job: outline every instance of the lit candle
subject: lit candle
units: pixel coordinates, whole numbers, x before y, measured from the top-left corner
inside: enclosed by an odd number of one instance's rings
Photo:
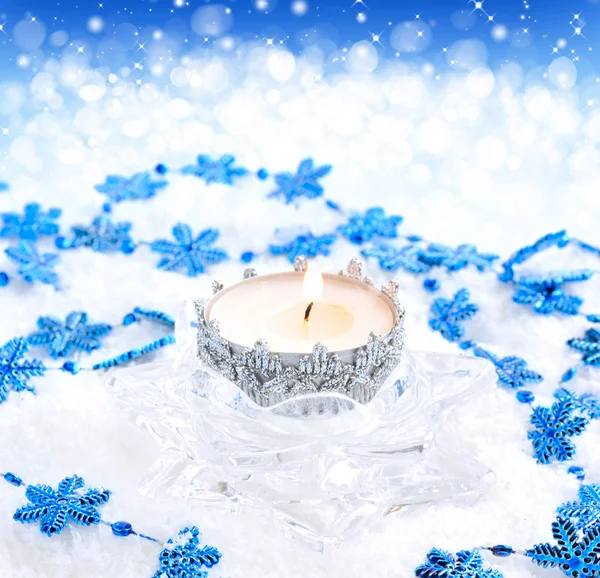
[[[297,271],[252,277],[218,292],[206,305],[205,315],[208,321],[217,321],[221,337],[231,342],[250,348],[260,339],[266,340],[271,351],[285,353],[310,353],[318,341],[330,351],[343,351],[365,346],[371,333],[385,335],[392,330],[397,320],[397,310],[391,299],[381,291],[357,279],[336,275],[320,273],[310,266],[306,272]]]

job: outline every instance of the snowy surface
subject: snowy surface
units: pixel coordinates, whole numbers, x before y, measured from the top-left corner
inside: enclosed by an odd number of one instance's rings
[[[90,223],[105,199],[92,189],[108,174],[131,174],[163,162],[174,168],[193,162],[197,153],[232,153],[248,169],[293,170],[306,155],[335,167],[324,182],[327,197],[356,210],[379,204],[406,218],[401,230],[451,245],[466,241],[502,256],[550,231],[567,228],[570,234],[594,244],[600,242],[598,189],[600,118],[572,88],[563,90],[510,64],[497,72],[451,73],[438,80],[400,68],[383,70],[379,76],[346,75],[322,80],[308,65],[257,48],[247,77],[235,78],[234,63],[196,64],[205,81],[201,88],[189,84],[190,72],[180,89],[124,85],[104,88],[104,97],[78,100],[71,106],[35,113],[10,143],[3,179],[11,184],[10,192],[0,194],[0,210],[19,210],[28,200],[63,208],[62,231],[76,223]],[[320,553],[283,537],[280,527],[257,514],[215,512],[165,497],[151,500],[137,495],[137,487],[159,452],[149,435],[132,424],[105,387],[106,374],[85,371],[75,376],[56,371],[34,381],[38,395],[12,393],[0,409],[0,468],[20,474],[27,482],[54,484],[74,472],[115,492],[102,511],[105,520],[127,519],[140,531],[165,539],[187,524],[198,524],[207,542],[220,548],[225,556],[209,576],[294,577],[408,577],[433,545],[453,551],[504,542],[521,549],[549,539],[555,507],[576,495],[577,483],[563,465],[537,466],[526,438],[530,408],[517,402],[512,392],[500,389],[466,405],[456,413],[456,442],[496,472],[497,483],[469,508],[443,503],[395,513],[343,550],[331,547]],[[196,232],[210,226],[222,230],[218,244],[234,258],[196,279],[155,269],[159,257],[143,246],[132,255],[102,255],[83,249],[63,254],[58,270],[65,290],[13,281],[0,291],[0,342],[32,332],[39,314],[64,317],[71,310],[84,309],[93,321],[117,324],[135,306],[157,308],[175,315],[186,298],[208,295],[211,279],[238,280],[244,267],[235,257],[245,250],[264,251],[276,227],[309,224],[315,232],[329,232],[341,220],[318,201],[295,208],[264,198],[273,185],[250,176],[233,187],[206,184],[193,177],[170,175],[170,185],[152,200],[117,204],[113,219],[133,221],[136,240],[166,239],[177,221],[188,222]],[[24,501],[23,491],[6,484],[0,487],[0,574],[14,578],[152,576],[160,548],[151,543],[113,537],[107,527],[70,527],[58,537],[46,538],[34,526],[14,523],[11,515]],[[584,318],[541,317],[511,301],[511,291],[489,274],[465,271],[450,276],[436,272],[443,285],[439,294],[449,296],[459,287],[468,287],[482,311],[467,326],[466,336],[486,344],[496,354],[521,356],[546,378],[535,390],[539,402],[548,404],[561,374],[576,361],[564,342],[588,328]],[[433,296],[421,288],[422,279],[399,272],[410,348],[457,352],[457,348],[427,329],[427,314]],[[161,330],[145,324],[115,330],[96,354],[80,358],[82,364],[112,356],[162,335]],[[585,467],[588,481],[599,481],[600,422],[595,422],[577,441],[576,463]],[[593,257],[568,249],[541,256],[530,265],[541,271],[598,266]],[[505,577],[559,576],[557,571],[539,569],[523,558],[488,559]],[[358,249],[340,240],[329,258],[318,260],[323,270],[339,270]],[[586,299],[584,311],[600,312],[598,282],[593,279],[572,289]],[[582,392],[599,392],[598,370],[578,375],[572,386]],[[263,257],[253,265],[262,273],[290,267],[286,260]],[[33,99],[48,99],[44,77],[33,90]],[[380,283],[387,279],[373,261],[368,268]],[[13,265],[1,255],[0,270],[13,271]],[[358,54],[356,73],[370,70]],[[36,351],[47,365],[57,365]]]

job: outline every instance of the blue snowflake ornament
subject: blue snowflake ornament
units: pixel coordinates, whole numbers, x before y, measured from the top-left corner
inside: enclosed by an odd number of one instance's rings
[[[585,332],[584,338],[572,338],[567,341],[567,345],[573,349],[583,353],[582,359],[585,365],[594,366],[600,365],[600,332],[595,329],[590,329]]]
[[[269,252],[275,256],[285,255],[292,264],[297,256],[310,257],[315,257],[319,255],[328,256],[331,252],[331,246],[337,239],[336,235],[330,234],[319,236],[314,236],[311,232],[307,232],[300,235],[288,242],[280,245],[271,244],[268,248]]]
[[[87,313],[77,311],[69,314],[64,323],[60,320],[49,316],[41,317],[36,321],[40,331],[28,336],[27,340],[30,345],[39,346],[47,346],[49,355],[54,358],[67,357],[74,348],[85,351],[90,352],[101,347],[101,338],[110,332],[112,328],[109,324],[88,324]]]
[[[487,253],[479,253],[474,245],[466,244],[462,244],[454,250],[444,259],[443,264],[448,271],[458,271],[463,269],[470,265],[472,265],[482,272],[486,270],[499,258],[498,255]]]
[[[538,565],[542,567],[557,567],[567,576],[575,578],[588,578],[600,576],[600,526],[591,527],[583,533],[579,533],[573,523],[567,519],[559,518],[552,525],[553,536],[559,545],[553,545],[546,543],[537,545],[526,551],[525,555],[530,558]]]
[[[560,399],[549,408],[539,406],[534,408],[530,420],[535,429],[528,433],[528,438],[532,440],[533,447],[538,463],[548,464],[553,457],[559,462],[571,460],[577,450],[570,438],[579,435],[585,431],[588,421],[583,417],[574,415],[573,403],[566,399]]]
[[[55,289],[59,290],[60,286],[58,275],[51,270],[60,260],[58,255],[47,253],[40,255],[34,245],[28,241],[21,240],[17,247],[12,247],[5,250],[9,258],[19,263],[18,273],[26,282],[31,283],[38,281],[43,284],[48,284],[53,285]]]
[[[9,185],[7,183],[0,181],[0,193],[2,193],[8,190],[9,189]]]
[[[562,288],[567,283],[580,282],[588,279],[595,273],[589,269],[570,273],[541,276],[529,276],[521,277],[518,281],[516,292],[513,296],[513,301],[520,304],[531,305],[534,311],[539,314],[548,315],[556,311],[568,315],[577,315],[583,302],[582,298],[572,295],[567,295]]]
[[[411,243],[400,248],[382,243],[377,244],[360,252],[364,257],[373,257],[378,259],[380,267],[389,271],[395,271],[402,269],[415,274],[426,273],[430,271],[433,267],[442,265],[446,259],[451,256],[452,250],[442,245],[436,244],[431,244],[428,246],[424,246],[418,243]]]
[[[427,555],[427,562],[415,568],[415,575],[419,578],[502,578],[502,574],[496,570],[483,567],[483,560],[479,551],[460,551],[454,557],[450,552],[434,548]]]
[[[30,377],[40,377],[44,375],[46,368],[42,362],[36,359],[30,360],[25,360],[24,357],[29,349],[27,342],[24,338],[15,338],[4,345],[0,350],[0,404],[5,401],[10,390],[18,392],[26,390],[34,393],[35,389],[27,383]]]
[[[589,484],[580,486],[579,493],[579,501],[568,502],[557,508],[557,512],[561,518],[568,518],[578,530],[585,530],[595,526],[600,527],[600,485],[592,484]]]
[[[111,202],[118,203],[127,200],[135,200],[148,199],[154,197],[158,191],[166,187],[169,183],[165,180],[153,180],[151,173],[147,171],[137,173],[130,177],[126,177],[118,175],[110,175],[106,177],[105,183],[95,186],[95,189],[99,192],[107,195]]]
[[[357,213],[351,216],[346,224],[339,227],[339,232],[351,242],[359,245],[376,238],[397,238],[397,227],[402,223],[404,217],[394,215],[390,216],[386,216],[384,208],[375,207],[367,210],[364,214]]]
[[[95,251],[104,253],[106,252],[121,251],[125,253],[129,253],[133,251],[135,245],[129,233],[132,227],[130,222],[113,223],[107,216],[101,216],[94,219],[90,226],[79,225],[73,226],[71,230],[74,236],[70,239],[66,239],[62,237],[57,238],[57,247],[64,249],[68,249],[82,247],[88,247]]]
[[[210,568],[217,564],[222,556],[221,552],[216,548],[209,546],[200,547],[200,540],[201,534],[198,528],[194,527],[181,530],[177,539],[169,541],[159,557],[160,568],[156,572],[153,578],[207,578],[208,574],[204,571],[203,567]]]
[[[150,247],[152,251],[166,255],[159,261],[157,268],[168,271],[184,270],[188,276],[193,277],[205,272],[207,265],[219,263],[229,258],[224,250],[211,246],[219,238],[219,231],[215,229],[206,229],[193,238],[191,227],[185,224],[180,223],[173,227],[173,235],[176,242],[165,240],[157,240],[151,243]]]
[[[442,297],[435,299],[431,306],[431,312],[432,316],[429,321],[429,326],[435,331],[439,331],[444,339],[451,342],[456,342],[464,335],[464,328],[459,322],[472,318],[478,312],[478,306],[468,301],[470,296],[468,289],[460,289],[454,296],[452,300]]]
[[[37,241],[40,236],[52,236],[58,234],[59,230],[59,226],[55,221],[61,216],[62,212],[60,208],[50,208],[47,212],[43,211],[41,205],[37,203],[30,203],[25,206],[23,215],[16,213],[5,213],[1,215],[3,223],[0,233],[0,237],[5,238],[18,238],[30,241]]]
[[[513,389],[523,387],[530,383],[540,383],[543,379],[542,375],[532,370],[528,369],[527,363],[524,359],[514,356],[508,356],[503,358],[499,358],[495,355],[477,346],[473,351],[474,355],[489,360],[494,364],[500,384]]]
[[[287,205],[297,201],[302,198],[311,199],[315,199],[323,195],[324,189],[318,180],[329,174],[332,168],[331,165],[314,166],[314,160],[310,158],[302,160],[295,175],[289,172],[278,173],[274,177],[278,188],[267,196],[270,198],[282,198]]]
[[[40,531],[50,537],[60,533],[70,521],[83,525],[99,524],[100,520],[100,514],[96,508],[109,500],[111,492],[106,490],[89,489],[84,493],[79,490],[84,487],[85,483],[81,477],[75,475],[62,479],[56,491],[48,485],[27,486],[26,496],[30,503],[18,509],[14,514],[13,519],[22,523],[31,523],[40,522]]]
[[[586,393],[579,395],[574,392],[561,387],[553,395],[558,399],[567,399],[571,401],[575,410],[585,417],[591,420],[600,419],[600,398],[590,393]]]
[[[193,175],[204,180],[207,184],[216,183],[228,185],[233,185],[236,180],[244,176],[248,173],[246,168],[235,166],[235,157],[231,155],[224,155],[215,161],[208,155],[199,155],[197,158],[197,165],[185,165],[180,171],[184,174]]]

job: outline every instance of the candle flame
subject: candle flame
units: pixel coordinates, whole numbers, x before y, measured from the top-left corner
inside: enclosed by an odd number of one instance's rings
[[[304,277],[302,292],[302,298],[306,303],[320,301],[323,295],[323,277],[319,270],[309,266]]]

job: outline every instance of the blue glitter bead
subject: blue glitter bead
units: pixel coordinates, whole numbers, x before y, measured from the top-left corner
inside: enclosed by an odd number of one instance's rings
[[[136,316],[132,313],[130,313],[126,315],[123,320],[123,325],[126,326],[130,325],[135,322],[137,321]]]
[[[503,545],[496,545],[489,549],[494,556],[503,557],[507,557],[515,553],[511,546]]]
[[[439,280],[435,279],[425,279],[423,282],[423,286],[426,290],[430,292],[434,292],[438,290],[440,288],[440,284]]]
[[[530,391],[526,390],[520,390],[516,395],[517,400],[522,403],[529,403],[534,402],[535,398],[534,394]]]
[[[120,537],[124,537],[128,536],[133,533],[132,525],[128,522],[123,521],[119,521],[111,524],[111,528],[114,535]]]
[[[600,323],[600,314],[589,314],[591,315],[587,315],[587,320],[593,323]]]
[[[583,481],[585,478],[585,473],[583,468],[578,466],[570,466],[567,473],[575,475],[578,480]]]
[[[70,241],[66,238],[62,236],[58,236],[55,240],[55,245],[58,249],[62,250],[70,248]]]
[[[263,168],[262,168],[258,170],[256,174],[259,179],[264,181],[265,180],[268,178],[269,174],[267,170]]]
[[[112,207],[110,203],[105,203],[102,208],[104,213],[111,213],[112,211]]]
[[[163,175],[167,173],[168,169],[166,165],[162,163],[160,163],[156,165],[155,170],[157,174]]]
[[[19,477],[14,474],[8,472],[3,475],[5,481],[6,481],[10,484],[18,487],[22,485],[23,485],[23,481]]]
[[[405,238],[410,242],[419,242],[423,240],[421,236],[415,235],[410,235]]]
[[[9,278],[8,274],[4,272],[0,272],[0,287],[2,287],[7,286],[9,282]]]
[[[341,212],[341,206],[337,203],[333,201],[329,200],[326,200],[326,206],[331,209],[336,211]]]
[[[459,346],[462,350],[467,350],[472,348],[476,346],[476,342],[472,340],[468,340],[460,343]]]
[[[243,253],[240,258],[243,263],[249,263],[253,261],[257,255],[254,253],[250,251]]]
[[[130,240],[127,240],[122,243],[121,247],[121,251],[125,254],[130,254],[134,252],[136,248],[136,246],[134,242]]]
[[[565,383],[573,379],[577,372],[577,367],[572,367],[564,373],[561,379],[561,383]]]
[[[80,371],[80,367],[78,363],[76,362],[71,361],[67,361],[62,365],[62,370],[72,374],[74,375],[78,373]]]

